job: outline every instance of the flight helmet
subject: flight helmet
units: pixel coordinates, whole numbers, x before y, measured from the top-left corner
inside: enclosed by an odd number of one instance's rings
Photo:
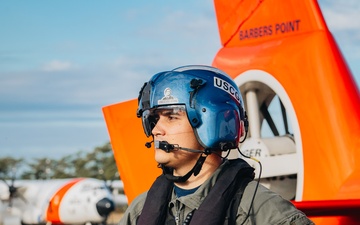
[[[155,127],[157,120],[151,112],[155,109],[159,109],[165,107],[182,107],[186,110],[189,122],[194,130],[195,135],[199,143],[207,150],[216,150],[220,149],[224,151],[231,149],[237,148],[241,136],[243,131],[243,127],[241,122],[246,120],[242,97],[238,87],[232,79],[222,71],[213,67],[198,65],[190,65],[177,68],[173,70],[157,73],[147,82],[144,85],[139,93],[138,102],[137,116],[142,119],[142,123],[146,136],[151,136],[152,129]]]

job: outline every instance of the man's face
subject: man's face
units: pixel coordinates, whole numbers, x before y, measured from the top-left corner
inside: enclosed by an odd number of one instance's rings
[[[155,141],[166,141],[171,144],[176,144],[181,147],[199,150],[203,150],[203,148],[196,139],[193,129],[190,124],[184,107],[178,107],[176,108],[171,108],[157,109],[153,111],[153,115],[157,121],[156,124],[152,130],[152,133]],[[168,153],[163,150],[155,148],[155,160],[160,163],[179,171],[185,170],[184,171],[188,172],[189,168],[191,169],[199,157],[199,153],[191,153],[186,151],[180,150],[175,150]]]

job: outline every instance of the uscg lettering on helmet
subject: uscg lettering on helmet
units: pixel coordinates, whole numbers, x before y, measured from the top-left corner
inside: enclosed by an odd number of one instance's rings
[[[234,88],[231,84],[224,80],[218,77],[214,77],[214,87],[216,87],[226,92],[232,96],[240,103],[240,95],[235,87]]]

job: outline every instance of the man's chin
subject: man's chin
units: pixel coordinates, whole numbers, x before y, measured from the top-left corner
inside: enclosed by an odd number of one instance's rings
[[[160,154],[156,154],[155,156],[155,160],[157,163],[167,166],[165,165],[169,164],[170,161],[168,156]]]

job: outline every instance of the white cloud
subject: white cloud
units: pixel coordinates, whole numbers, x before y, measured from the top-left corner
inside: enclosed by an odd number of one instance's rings
[[[321,1],[320,3],[322,10],[324,16],[328,25],[333,31],[338,30],[340,31],[345,30],[360,30],[360,23],[357,21],[360,21],[360,5],[358,0],[339,1],[331,0],[329,1]]]
[[[349,0],[345,1],[331,0],[319,0],[319,4],[320,6],[327,25],[332,34],[339,45],[340,49],[343,53],[358,83],[359,83],[360,77],[359,70],[360,68],[357,62],[359,61],[360,57],[360,48],[359,44],[360,40],[360,23],[357,21],[360,21],[360,2],[357,0]]]
[[[53,60],[45,64],[42,68],[42,70],[48,72],[65,71],[72,69],[75,66],[70,62],[57,60]]]

